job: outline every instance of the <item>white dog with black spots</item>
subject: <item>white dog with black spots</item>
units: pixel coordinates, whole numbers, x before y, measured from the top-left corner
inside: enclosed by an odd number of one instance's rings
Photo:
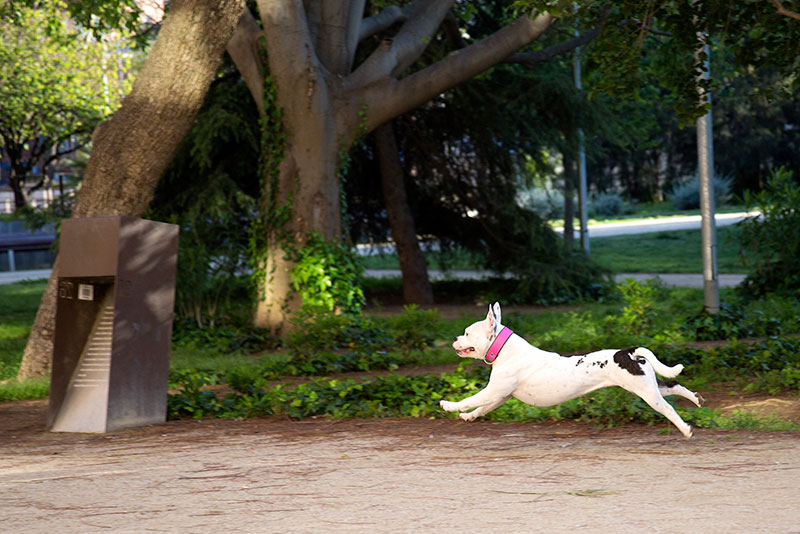
[[[642,347],[619,350],[607,349],[580,355],[564,356],[536,348],[501,324],[501,311],[499,303],[490,306],[486,318],[467,327],[464,334],[454,338],[452,346],[460,357],[482,359],[492,367],[488,385],[478,393],[458,402],[440,401],[441,408],[449,412],[460,412],[460,418],[467,422],[484,415],[513,397],[533,406],[552,406],[584,395],[601,388],[618,386],[639,396],[652,408],[663,415],[677,427],[687,440],[693,433],[691,426],[684,422],[672,406],[664,399],[664,395],[679,395],[700,406],[703,401],[701,394],[693,392],[673,381],[664,382],[655,375],[671,378],[677,376],[683,369],[683,364],[669,367],[660,362],[649,349]]]

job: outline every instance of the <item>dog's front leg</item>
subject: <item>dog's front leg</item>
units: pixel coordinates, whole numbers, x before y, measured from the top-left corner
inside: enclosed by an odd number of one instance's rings
[[[445,411],[452,412],[457,411],[462,412],[460,417],[466,421],[470,421],[477,417],[486,413],[499,406],[509,398],[514,389],[514,383],[493,383],[491,380],[488,386],[476,394],[458,402],[453,402],[441,400],[440,405]],[[470,413],[462,413],[471,411],[475,410]]]
[[[459,417],[466,422],[470,422],[488,413],[501,405],[511,398],[511,394],[495,402],[481,406],[470,412],[466,413],[463,412],[459,414]]]

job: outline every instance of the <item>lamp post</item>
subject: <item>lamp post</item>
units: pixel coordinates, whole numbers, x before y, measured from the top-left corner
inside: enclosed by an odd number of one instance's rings
[[[709,106],[707,112],[696,120],[698,157],[698,175],[701,218],[701,238],[704,292],[704,308],[708,313],[717,314],[720,307],[718,278],[716,258],[716,232],[714,215],[715,211],[713,188],[714,161],[712,127],[711,97],[709,92],[703,92],[702,86],[698,83],[698,91],[700,95],[700,104]],[[702,45],[697,52],[698,60],[703,53],[705,56],[703,72],[698,76],[698,81],[710,79],[710,48],[708,44],[708,35],[699,33],[698,38]]]
[[[584,141],[584,133],[582,128],[578,128],[578,159],[579,181],[578,193],[579,199],[580,233],[580,237],[581,247],[588,256],[590,252],[588,229],[587,204],[587,180],[586,163]],[[581,71],[580,46],[575,49],[573,68],[574,82],[578,92],[582,91]]]

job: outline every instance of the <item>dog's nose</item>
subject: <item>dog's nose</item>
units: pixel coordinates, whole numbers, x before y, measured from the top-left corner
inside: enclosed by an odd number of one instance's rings
[[[453,342],[456,342],[458,338],[458,336],[456,336],[453,338]]]

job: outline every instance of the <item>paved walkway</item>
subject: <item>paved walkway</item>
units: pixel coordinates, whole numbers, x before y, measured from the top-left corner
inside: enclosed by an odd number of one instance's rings
[[[649,219],[643,219],[605,223],[594,223],[588,225],[590,238],[668,231],[700,229],[701,225],[701,215],[691,215],[689,216],[661,217]],[[761,215],[757,210],[753,212],[742,212],[722,214],[717,213],[714,218],[716,227],[726,226],[738,223],[746,218]],[[563,232],[563,228],[559,227],[553,229],[559,233]],[[578,235],[578,230],[576,226],[576,235]]]
[[[51,270],[49,269],[45,269],[43,270],[29,270],[9,272],[0,272],[0,284],[6,284],[28,280],[40,280],[49,278]]]
[[[677,274],[673,273],[621,273],[614,276],[618,282],[629,277],[639,281],[650,279],[659,278],[667,287],[703,288],[702,274],[694,273]],[[0,272],[0,284],[6,284],[26,280],[35,280],[48,279],[51,270],[32,270],[30,271]],[[477,271],[453,270],[445,272],[436,270],[430,270],[429,275],[433,280],[454,279],[481,279],[493,275],[487,271]],[[718,277],[720,288],[735,287],[745,278],[745,274],[720,274]],[[367,270],[366,274],[371,277],[382,278],[401,277],[400,270]]]
[[[659,278],[667,287],[703,288],[703,277],[701,273],[620,273],[615,275],[615,279],[619,282],[627,278],[631,278],[640,281]],[[485,271],[452,270],[445,272],[434,270],[429,270],[429,276],[432,280],[455,279],[481,279],[493,276],[493,272]],[[718,280],[721,288],[734,287],[743,281],[746,276],[745,274],[718,274]],[[367,276],[379,278],[398,278],[402,276],[400,270],[366,270]]]

